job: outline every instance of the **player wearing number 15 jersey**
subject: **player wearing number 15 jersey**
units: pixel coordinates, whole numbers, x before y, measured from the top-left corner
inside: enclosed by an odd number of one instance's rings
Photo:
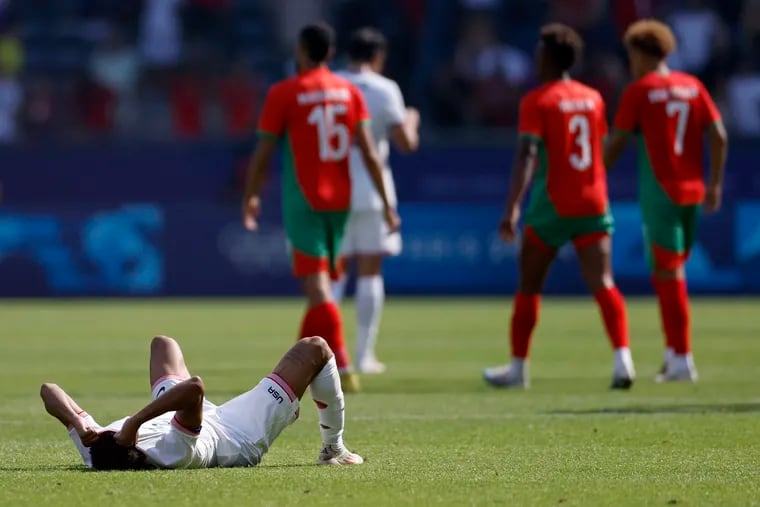
[[[502,239],[512,242],[516,237],[522,199],[533,177],[530,203],[527,210],[520,256],[520,281],[514,303],[511,330],[512,361],[509,365],[486,369],[483,376],[489,384],[499,387],[524,387],[528,384],[527,363],[530,341],[537,319],[543,283],[559,247],[569,242],[574,243],[583,275],[598,304],[615,355],[612,388],[630,388],[635,375],[630,350],[625,302],[614,282],[611,269],[611,248],[612,218],[609,212],[605,168],[602,162],[602,141],[607,132],[604,102],[598,92],[570,78],[568,72],[580,55],[582,42],[578,34],[565,25],[553,24],[542,28],[537,56],[538,74],[544,84],[524,97],[520,105],[518,157],[513,170],[505,214],[500,227]]]
[[[607,147],[605,160],[610,168],[619,157],[631,136],[636,135],[639,154],[639,198],[644,226],[646,252],[653,272],[652,281],[658,297],[666,342],[665,364],[658,378],[662,380],[696,380],[696,372],[691,355],[688,301],[684,265],[695,239],[697,220],[703,201],[706,212],[717,212],[721,202],[723,174],[727,151],[727,136],[718,111],[710,96],[698,79],[690,75],[669,70],[665,59],[676,47],[675,37],[665,24],[652,20],[643,20],[633,24],[627,31],[625,40],[635,81],[624,91],[615,120],[615,131]],[[703,175],[704,135],[709,132],[711,157],[709,183],[706,190]]]
[[[302,322],[300,337],[323,336],[334,352],[345,391],[358,391],[358,380],[352,372],[344,341],[339,309],[332,298],[330,277],[338,274],[341,242],[351,203],[351,183],[349,169],[350,149],[355,143],[359,148],[383,206],[383,215],[391,231],[398,229],[398,218],[388,199],[383,178],[383,167],[376,152],[368,124],[370,118],[361,92],[349,81],[332,73],[326,66],[334,51],[334,33],[328,25],[317,24],[307,26],[301,31],[297,53],[299,75],[273,85],[268,94],[259,123],[259,141],[252,160],[243,203],[243,222],[248,230],[256,230],[261,205],[260,194],[271,159],[278,144],[282,146],[283,175],[282,180],[284,225],[291,248],[294,274],[301,280],[308,302],[308,310]]]

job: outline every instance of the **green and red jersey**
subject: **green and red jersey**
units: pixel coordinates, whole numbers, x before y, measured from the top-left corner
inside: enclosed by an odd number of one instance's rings
[[[671,72],[667,74],[652,72],[628,86],[624,92],[617,113],[614,125],[616,129],[637,134],[639,138],[640,197],[642,201],[659,197],[652,194],[663,192],[675,205],[693,205],[702,203],[705,193],[704,172],[704,132],[708,126],[721,120],[720,114],[708,92],[696,77],[680,72]]]
[[[345,211],[350,209],[351,199],[351,186],[349,166],[350,151],[358,125],[370,118],[365,102],[359,90],[349,81],[334,74],[325,67],[319,67],[273,85],[268,93],[258,125],[259,134],[283,139],[283,189],[285,206],[306,207],[316,211]]]
[[[548,213],[560,218],[577,218],[601,216],[607,214],[608,204],[606,174],[603,162],[602,145],[607,129],[604,101],[597,91],[574,80],[559,80],[544,85],[526,95],[520,103],[519,126],[519,136],[535,139],[538,143],[538,167],[535,174],[531,198],[526,220]]]

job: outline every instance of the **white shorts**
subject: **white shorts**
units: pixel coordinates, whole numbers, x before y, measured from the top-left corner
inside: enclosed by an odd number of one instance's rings
[[[359,255],[383,255],[396,256],[400,254],[402,249],[402,241],[399,233],[389,233],[388,228],[383,216],[383,212],[378,210],[369,210],[365,211],[352,211],[349,216],[342,244],[342,256],[349,257]]]
[[[252,465],[257,464],[283,430],[297,419],[299,414],[299,400],[285,381],[274,373],[260,381],[257,386],[218,407],[215,414],[219,424],[235,438],[240,446],[242,459],[252,461],[248,463],[224,463],[223,452],[219,456],[219,466]]]

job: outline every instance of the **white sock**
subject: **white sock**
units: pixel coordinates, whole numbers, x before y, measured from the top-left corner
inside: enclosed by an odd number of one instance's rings
[[[385,298],[384,282],[381,275],[363,276],[357,279],[355,302],[357,315],[357,345],[356,360],[359,365],[362,360],[375,357],[375,346]]]
[[[664,360],[665,364],[668,364],[675,356],[675,352],[673,348],[666,347],[664,354]]]
[[[614,350],[614,371],[616,375],[633,377],[635,375],[633,362],[630,348],[626,347],[621,347]]]
[[[527,368],[528,359],[525,359],[512,356],[510,363],[510,369],[516,376],[520,376],[524,375],[525,371]]]
[[[345,275],[341,275],[337,280],[333,281],[332,286],[332,292],[333,298],[336,304],[340,304],[345,296],[345,291],[347,283],[348,277]]]
[[[343,446],[344,414],[344,395],[342,391],[338,369],[334,357],[332,357],[311,383],[310,388],[312,397],[318,409],[320,431],[324,445]]]

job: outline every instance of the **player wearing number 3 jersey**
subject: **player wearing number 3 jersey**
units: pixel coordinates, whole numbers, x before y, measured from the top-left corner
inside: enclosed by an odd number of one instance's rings
[[[391,231],[398,229],[398,217],[389,203],[383,178],[383,167],[375,150],[368,124],[370,117],[362,95],[356,87],[347,80],[332,73],[326,66],[334,51],[334,33],[330,27],[322,24],[308,25],[301,31],[297,55],[299,75],[273,85],[268,94],[259,123],[259,142],[253,156],[243,203],[243,222],[248,229],[255,230],[261,205],[259,197],[270,162],[277,145],[281,143],[283,171],[282,180],[284,224],[291,250],[294,273],[302,282],[309,304],[299,337],[318,335],[325,338],[334,352],[346,391],[358,390],[358,381],[352,372],[344,341],[339,309],[332,299],[330,277],[338,276],[341,242],[351,203],[351,182],[349,168],[350,149],[355,144],[359,147],[372,181],[383,204],[383,215]]]
[[[646,253],[653,272],[652,280],[658,297],[666,340],[665,365],[659,378],[663,380],[696,380],[690,345],[688,299],[683,265],[695,240],[698,215],[703,201],[707,212],[717,211],[721,202],[723,173],[727,152],[727,137],[718,110],[701,82],[693,76],[667,69],[666,58],[676,47],[675,37],[667,26],[654,20],[644,20],[633,24],[628,30],[625,37],[633,74],[637,80],[624,91],[615,120],[615,131],[608,144],[605,159],[608,167],[612,167],[632,135],[636,135],[639,155],[639,198],[644,227]],[[706,190],[703,176],[704,132],[709,131],[711,146],[710,182]]]
[[[563,25],[553,24],[542,28],[538,53],[538,73],[544,84],[524,97],[520,106],[519,125],[520,142],[505,213],[500,229],[503,240],[512,241],[516,238],[520,212],[520,204],[532,177],[533,183],[530,201],[525,218],[524,237],[521,245],[519,286],[514,302],[511,330],[512,361],[509,365],[487,369],[483,374],[487,382],[497,387],[524,387],[528,384],[527,363],[530,340],[537,321],[540,298],[545,278],[559,247],[571,241],[575,246],[583,274],[599,306],[615,354],[612,388],[630,388],[635,375],[629,345],[627,320],[624,300],[614,283],[611,268],[611,238],[613,224],[608,205],[605,167],[602,162],[602,141],[607,132],[604,103],[598,92],[571,79],[567,73],[581,53],[582,42],[577,33]]]

